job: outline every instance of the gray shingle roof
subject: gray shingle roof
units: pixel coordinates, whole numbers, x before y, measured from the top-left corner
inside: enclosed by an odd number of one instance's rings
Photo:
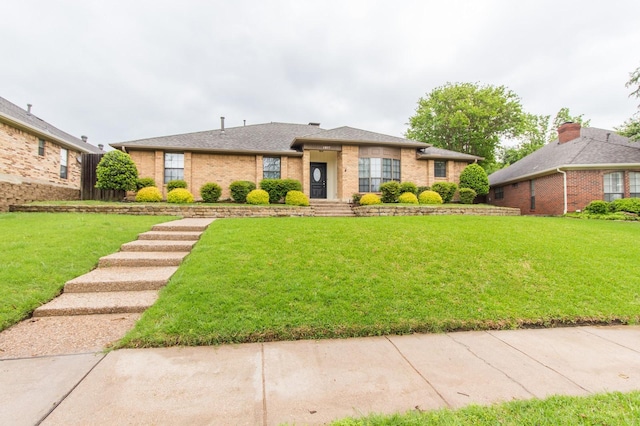
[[[300,137],[294,142],[293,146],[300,145],[306,141],[337,141],[350,142],[362,144],[373,144],[371,143],[381,144],[400,145],[408,147],[420,147],[429,146],[428,144],[393,136],[378,133],[345,126],[334,129],[327,130],[302,137]]]
[[[430,146],[419,153],[418,158],[425,159],[461,160],[468,161],[480,161],[485,158],[481,157],[449,150]]]
[[[515,163],[490,175],[489,179],[490,185],[498,185],[552,172],[557,168],[564,167],[587,168],[591,167],[596,168],[608,165],[636,164],[640,167],[640,143],[631,141],[627,138],[619,135],[612,131],[594,128],[582,128],[579,138],[560,144],[557,139]]]
[[[53,126],[31,113],[30,113],[5,99],[0,96],[0,117],[13,123],[17,123],[38,133],[42,134],[45,138],[49,137],[51,139],[66,145],[70,148],[86,153],[99,153],[103,151],[92,145]]]

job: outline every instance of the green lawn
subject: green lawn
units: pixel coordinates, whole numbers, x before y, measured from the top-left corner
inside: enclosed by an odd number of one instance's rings
[[[556,396],[542,400],[517,401],[485,407],[473,406],[457,410],[441,410],[390,415],[373,415],[358,419],[348,418],[331,423],[332,426],[374,426],[465,425],[546,426],[569,425],[618,425],[623,426],[640,424],[640,391],[623,394],[618,392],[585,397],[574,397]]]
[[[640,226],[636,223],[573,220],[562,218],[439,216],[427,217],[224,219],[213,223],[162,293],[158,302],[144,314],[137,326],[121,341],[120,346],[206,345],[219,343],[358,336],[404,333],[606,322],[637,323],[640,318],[640,243]]]
[[[174,219],[170,217],[87,214],[16,213],[2,213],[0,217],[0,257],[0,331],[27,317],[38,306],[50,300],[59,293],[65,282],[89,271],[95,267],[100,257],[118,251],[121,244],[136,239],[137,234],[149,230],[154,224]]]

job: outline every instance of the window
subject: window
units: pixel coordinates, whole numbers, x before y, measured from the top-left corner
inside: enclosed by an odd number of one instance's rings
[[[530,182],[530,210],[535,210],[535,182],[536,181],[532,180]]]
[[[447,162],[445,161],[435,161],[434,164],[434,177],[445,177],[447,176],[446,171]]]
[[[504,187],[496,187],[494,190],[495,195],[495,199],[503,199],[504,197]]]
[[[280,179],[281,175],[281,157],[263,157],[263,178],[268,179]]]
[[[624,176],[623,172],[613,172],[611,173],[604,174],[604,201],[609,202],[613,200],[623,198],[624,194]]]
[[[38,139],[38,155],[40,156],[44,156],[45,154],[45,140],[41,139]]]
[[[64,148],[60,148],[60,178],[67,179],[68,171],[68,150]]]
[[[394,180],[399,182],[401,174],[400,165],[400,160],[388,158],[359,158],[359,192],[380,192],[380,184]]]
[[[640,197],[640,172],[629,172],[630,188],[630,197]]]
[[[180,180],[184,179],[184,153],[164,153],[164,182],[165,184],[172,180]]]

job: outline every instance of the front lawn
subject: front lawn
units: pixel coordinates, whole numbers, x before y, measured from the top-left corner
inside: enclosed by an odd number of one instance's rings
[[[0,217],[0,295],[0,331],[25,318],[37,307],[56,296],[67,281],[88,272],[96,266],[99,258],[119,250],[120,244],[137,239],[137,234],[149,230],[153,225],[175,218],[159,216],[133,216],[96,214],[48,213],[2,213]]]
[[[609,322],[636,323],[640,317],[640,269],[637,263],[640,253],[640,226],[636,223],[581,221],[561,218],[436,216],[430,217],[227,219],[214,221],[162,293],[158,302],[144,314],[141,320],[119,345],[131,347],[178,345],[203,345],[239,342],[361,336],[404,333]]]

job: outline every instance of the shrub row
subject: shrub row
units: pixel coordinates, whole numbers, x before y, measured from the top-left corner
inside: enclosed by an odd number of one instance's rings
[[[397,200],[401,203],[414,204],[442,204],[443,201],[441,196],[437,192],[429,190],[425,190],[418,196],[412,192],[406,192],[399,195]],[[359,204],[365,206],[370,205],[374,205],[383,203],[382,198],[376,194],[368,193],[361,196],[359,200]]]
[[[595,200],[589,203],[585,208],[585,212],[593,214],[623,213],[640,214],[640,198],[624,198],[620,199],[617,199],[610,202],[599,200]]]

